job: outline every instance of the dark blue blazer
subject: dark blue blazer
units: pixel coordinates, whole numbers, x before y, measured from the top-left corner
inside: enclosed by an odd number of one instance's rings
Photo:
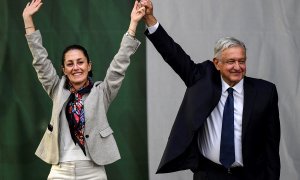
[[[166,32],[160,24],[158,28],[152,35],[147,30],[145,33],[148,38],[153,44],[163,58],[181,78],[187,87],[183,100],[177,115],[170,134],[167,145],[158,168],[157,173],[167,173],[182,170],[189,169],[195,172],[203,169],[203,157],[200,153],[197,144],[198,132],[219,101],[221,96],[221,78],[220,73],[215,67],[212,61],[208,60],[197,64],[193,62],[189,56],[184,51]],[[265,180],[279,180],[280,172],[279,144],[280,138],[280,128],[278,104],[278,95],[275,85],[264,80],[246,77],[244,79],[244,101],[242,125],[242,152],[244,167],[247,179],[256,180],[260,179]]]

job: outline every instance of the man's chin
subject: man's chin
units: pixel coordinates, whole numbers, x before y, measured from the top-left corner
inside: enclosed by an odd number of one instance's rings
[[[243,78],[244,77],[235,77],[237,78],[232,78],[231,81],[236,83],[240,82]]]
[[[235,82],[235,84],[239,83],[242,79],[235,79],[231,82]]]

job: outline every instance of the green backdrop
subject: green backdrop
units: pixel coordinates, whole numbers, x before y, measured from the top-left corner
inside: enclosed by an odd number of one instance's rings
[[[38,159],[34,154],[50,119],[52,102],[39,83],[31,63],[32,59],[24,34],[24,26],[22,18],[22,12],[27,2],[23,0],[0,0],[0,104],[0,180],[29,179],[46,179],[51,166]],[[62,50],[69,44],[80,44],[86,48],[93,63],[94,80],[102,80],[111,60],[119,47],[121,38],[129,26],[130,14],[134,1],[129,0],[44,0],[42,8],[34,17],[35,25],[41,32],[43,37],[43,42],[55,67],[59,69]],[[146,104],[145,39],[142,34],[144,29],[141,23],[137,32],[137,38],[143,43],[132,58],[132,62],[127,72],[125,79],[118,95],[109,110],[108,117],[120,150],[122,159],[106,167],[109,180],[148,180],[147,137]]]

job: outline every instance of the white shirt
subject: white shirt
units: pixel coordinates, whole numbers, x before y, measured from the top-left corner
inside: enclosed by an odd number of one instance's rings
[[[204,121],[203,130],[199,130],[199,149],[203,156],[212,161],[218,164],[221,164],[219,160],[220,152],[221,133],[222,127],[222,123],[224,107],[228,94],[227,90],[230,86],[221,78],[222,82],[222,92],[221,97],[219,102],[205,122]],[[234,132],[235,154],[235,161],[232,166],[243,166],[242,149],[242,145],[241,141],[242,135],[242,121],[244,98],[244,90],[243,86],[244,78],[240,82],[233,87],[234,91],[233,90],[234,102]],[[147,27],[150,34],[154,33],[157,29],[159,25],[158,21],[156,24],[150,27]]]
[[[210,115],[204,123],[203,130],[199,130],[199,149],[203,156],[212,161],[218,164],[221,164],[219,160],[220,152],[221,133],[222,129],[222,123],[224,107],[228,94],[227,90],[230,86],[222,79],[222,92],[221,97],[219,102]],[[243,79],[233,87],[234,91],[233,90],[234,102],[234,132],[235,154],[235,163],[233,163],[233,166],[243,166],[242,149],[242,145],[241,141],[242,135],[242,117],[243,113],[244,91],[243,84],[244,80]]]
[[[157,29],[159,25],[158,21],[155,25],[148,27],[147,26],[149,33],[150,34],[154,33]]]

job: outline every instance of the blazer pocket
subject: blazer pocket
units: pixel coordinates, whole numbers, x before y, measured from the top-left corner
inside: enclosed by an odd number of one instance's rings
[[[109,127],[106,128],[100,131],[100,136],[104,138],[105,137],[106,137],[113,133],[113,130]]]

